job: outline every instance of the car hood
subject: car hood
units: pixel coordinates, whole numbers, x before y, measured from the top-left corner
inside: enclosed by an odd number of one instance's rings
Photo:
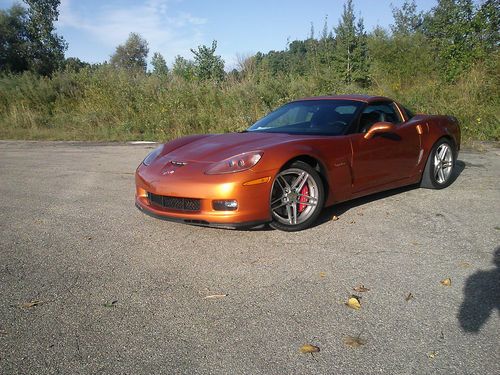
[[[246,132],[244,133],[235,133],[212,135],[197,139],[172,151],[164,156],[171,160],[182,162],[217,162],[236,155],[246,152],[264,150],[275,145],[307,137],[308,136],[302,136],[279,133]]]

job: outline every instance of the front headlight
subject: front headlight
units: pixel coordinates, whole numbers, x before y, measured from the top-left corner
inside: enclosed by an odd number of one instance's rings
[[[237,155],[214,164],[204,173],[209,174],[223,174],[239,172],[250,169],[257,164],[263,155],[263,151],[255,151],[251,152],[248,152]]]
[[[147,166],[149,166],[157,157],[161,152],[163,148],[163,145],[161,145],[149,153],[143,161],[143,164]]]

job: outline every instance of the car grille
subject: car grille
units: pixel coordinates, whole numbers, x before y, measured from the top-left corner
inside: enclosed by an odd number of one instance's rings
[[[183,211],[195,212],[200,210],[200,199],[190,198],[184,198],[165,196],[148,193],[148,198],[151,204],[159,206],[163,208],[172,210]]]

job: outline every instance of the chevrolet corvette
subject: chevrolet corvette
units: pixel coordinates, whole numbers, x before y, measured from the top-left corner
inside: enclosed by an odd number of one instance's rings
[[[363,196],[408,185],[439,189],[447,187],[451,182],[460,145],[460,128],[456,118],[450,116],[414,114],[405,107],[386,97],[357,95],[302,98],[281,106],[258,121],[245,131],[237,133],[186,136],[161,145],[148,154],[136,171],[136,207],[153,217],[192,224],[228,228],[251,227],[266,223],[279,230],[296,231],[308,228],[315,222],[324,207]]]

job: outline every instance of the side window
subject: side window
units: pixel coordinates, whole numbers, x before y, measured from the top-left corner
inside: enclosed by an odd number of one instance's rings
[[[391,102],[385,102],[383,103],[376,103],[368,105],[363,111],[360,117],[359,132],[363,133],[367,131],[371,126],[377,122],[389,122],[395,124],[400,124],[402,121],[401,115],[395,105]]]
[[[414,117],[415,117],[415,116],[414,112],[410,110],[406,107],[403,107],[403,109],[406,113],[407,117],[410,119]]]

